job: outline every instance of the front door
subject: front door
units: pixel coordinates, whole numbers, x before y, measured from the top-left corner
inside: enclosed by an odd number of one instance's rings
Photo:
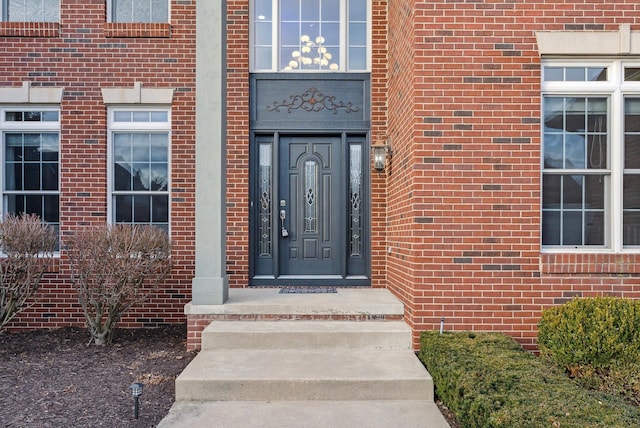
[[[341,148],[342,142],[340,136],[282,136],[279,142],[279,196],[278,200],[279,234],[279,276],[286,278],[309,276],[340,277],[343,268],[344,256],[343,233],[346,213],[341,158]]]

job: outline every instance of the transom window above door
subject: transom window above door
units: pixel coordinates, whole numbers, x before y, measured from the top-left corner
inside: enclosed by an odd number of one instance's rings
[[[361,72],[369,69],[369,1],[365,0],[253,0],[251,12],[251,71],[316,72],[356,71]]]

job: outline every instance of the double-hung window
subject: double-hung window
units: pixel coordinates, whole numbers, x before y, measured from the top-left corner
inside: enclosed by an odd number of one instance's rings
[[[110,22],[135,23],[165,23],[169,21],[169,0],[107,0],[107,13]]]
[[[59,231],[59,166],[60,130],[59,109],[41,108],[6,107],[0,109],[0,131],[2,135],[4,173],[2,177],[3,183],[2,214],[35,214]]]
[[[542,134],[542,246],[548,249],[599,249],[617,251],[640,249],[640,64],[619,60],[594,62],[572,62],[548,61],[543,63],[542,84],[543,129]]]
[[[369,67],[369,31],[370,1],[366,0],[253,0],[251,7],[251,67],[253,71],[367,71]]]
[[[0,0],[2,21],[23,22],[59,22],[59,0]]]
[[[169,109],[154,109],[109,108],[110,159],[110,207],[112,223],[145,224],[157,226],[168,231],[169,225],[169,171],[170,133],[171,127]]]

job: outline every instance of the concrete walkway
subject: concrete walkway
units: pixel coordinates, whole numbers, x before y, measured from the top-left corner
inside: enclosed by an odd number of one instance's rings
[[[262,321],[214,321],[202,334],[202,350],[176,380],[176,402],[158,427],[331,427],[425,427],[444,428],[449,426],[434,403],[432,379],[411,349],[411,331],[403,321],[346,321],[318,320],[312,321],[266,320]],[[295,314],[334,315],[364,314],[365,318],[378,319],[384,314],[403,313],[402,305],[386,290],[357,289],[340,289],[338,293],[316,294],[278,294],[278,289],[243,290],[232,291],[229,304],[205,309],[225,313],[277,315]]]

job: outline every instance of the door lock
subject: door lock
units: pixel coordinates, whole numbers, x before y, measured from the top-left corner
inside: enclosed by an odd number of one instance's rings
[[[280,210],[281,231],[281,236],[284,238],[288,237],[289,235],[288,231],[285,226],[286,215],[286,211],[283,209],[284,210]]]

